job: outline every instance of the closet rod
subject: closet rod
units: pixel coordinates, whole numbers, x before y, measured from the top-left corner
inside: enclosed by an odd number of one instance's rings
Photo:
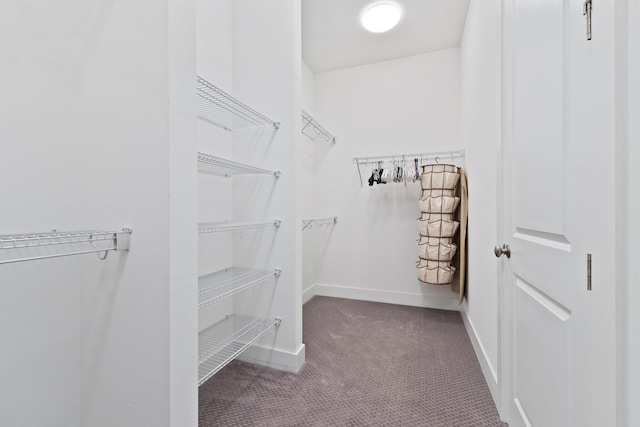
[[[336,142],[336,137],[334,136],[321,125],[320,123],[304,110],[302,110],[302,133],[312,139],[317,139],[321,138],[329,141]]]
[[[374,165],[381,163],[400,161],[410,161],[414,159],[419,159],[420,163],[430,162],[441,163],[449,162],[454,163],[456,159],[465,159],[465,152],[464,148],[459,150],[455,150],[431,152],[422,153],[400,154],[381,156],[357,157],[353,158],[353,163],[357,165],[361,186],[363,186],[362,174],[360,168],[361,166]]]
[[[302,230],[309,229],[315,225],[320,227],[325,226],[329,226],[333,225],[337,223],[338,217],[337,216],[333,217],[315,218],[310,218],[302,219],[303,225]]]
[[[108,251],[129,251],[130,247],[130,236],[132,232],[132,228],[124,228],[119,232],[90,230],[84,231],[59,232],[55,231],[43,233],[4,235],[0,235],[0,250],[10,250],[29,249],[37,247],[77,244],[89,244],[93,249],[81,250],[19,258],[0,260],[0,265],[4,264],[53,258],[92,253],[104,253],[104,256],[97,255],[102,261],[106,258]],[[95,246],[97,243],[102,247]]]
[[[216,222],[198,223],[198,234],[229,231],[242,230],[266,227],[279,227],[281,224],[281,220],[271,220],[273,221],[261,222],[238,222],[230,221]]]
[[[424,161],[429,160],[438,161],[436,162],[451,160],[460,159],[465,157],[465,149],[456,150],[432,152],[405,154],[400,154],[381,156],[357,157],[353,158],[353,163],[364,165],[380,162],[388,162],[396,160],[409,159],[413,159],[417,158]]]

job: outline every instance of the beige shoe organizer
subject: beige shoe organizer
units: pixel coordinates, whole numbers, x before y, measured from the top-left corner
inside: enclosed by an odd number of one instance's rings
[[[418,252],[419,259],[417,266],[418,279],[422,282],[433,285],[447,285],[453,282],[456,270],[452,263],[458,247],[455,243],[460,223],[454,219],[458,218],[456,213],[461,201],[460,197],[456,196],[456,189],[460,176],[457,166],[446,164],[430,164],[422,166],[422,172],[420,178],[422,190],[422,195],[419,201],[421,216],[418,220],[419,231]]]

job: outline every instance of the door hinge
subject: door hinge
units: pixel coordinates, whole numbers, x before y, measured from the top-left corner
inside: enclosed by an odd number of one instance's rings
[[[587,290],[590,291],[592,290],[592,254],[587,254]]]
[[[591,40],[591,33],[592,11],[592,0],[585,0],[583,6],[583,15],[586,16],[586,24],[587,40]]]

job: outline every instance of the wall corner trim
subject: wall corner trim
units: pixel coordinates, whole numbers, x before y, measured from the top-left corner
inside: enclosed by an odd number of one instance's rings
[[[282,350],[264,347],[259,345],[254,345],[243,352],[238,358],[238,360],[283,371],[297,374],[305,363],[305,345],[303,344],[294,352],[289,352]]]
[[[494,402],[502,419],[505,419],[504,409],[502,407],[500,384],[496,370],[490,362],[488,357],[471,321],[466,312],[462,311],[461,316],[474,350]]]
[[[302,299],[302,303],[305,304],[310,300],[316,295],[316,285],[312,285],[303,291]]]

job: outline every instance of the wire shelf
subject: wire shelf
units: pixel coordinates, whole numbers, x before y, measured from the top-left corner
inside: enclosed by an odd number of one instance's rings
[[[362,171],[360,166],[382,165],[380,164],[397,162],[405,166],[406,162],[417,159],[421,165],[427,163],[452,163],[460,166],[463,162],[465,157],[465,149],[460,150],[456,150],[422,153],[402,154],[368,157],[359,157],[353,158],[353,163],[357,165],[361,186],[363,186]]]
[[[275,129],[279,129],[280,123],[272,120],[250,107],[225,92],[201,77],[197,75],[196,79],[197,107],[197,117],[202,120],[211,124],[230,131],[237,128],[257,126],[272,125]]]
[[[198,223],[198,234],[230,231],[251,229],[267,227],[279,227],[281,223],[280,219],[271,221],[265,222],[234,222],[232,221],[216,222]]]
[[[221,321],[207,328],[199,333],[198,386],[201,385],[245,350],[281,323],[281,319],[268,320],[239,315],[230,315]]]
[[[281,172],[279,171],[273,171],[260,168],[209,155],[204,153],[197,152],[198,168],[200,172],[228,177],[240,174],[262,174],[271,175],[279,179]]]
[[[338,217],[313,218],[302,219],[303,226],[302,230],[310,229],[316,226],[320,228],[324,226],[328,227],[333,225],[337,223]]]
[[[281,269],[268,270],[264,270],[236,267],[231,267],[224,270],[199,277],[199,301],[198,308],[201,309],[216,302],[263,282],[272,277],[278,277],[281,273]]]
[[[302,110],[302,133],[314,140],[322,140],[331,141],[335,143],[337,138],[328,131],[316,120],[309,114],[304,110]]]
[[[0,264],[3,264],[83,254],[105,252],[104,257],[99,257],[102,259],[106,258],[106,253],[113,250],[126,251],[130,250],[130,236],[133,230],[129,228],[124,228],[121,232],[111,231],[88,230],[78,231],[60,232],[56,231],[40,233],[22,234],[0,235],[0,250],[18,250],[27,248],[48,247],[62,245],[68,245],[87,244],[93,249],[79,250],[61,253],[54,253],[29,257],[0,260]]]

